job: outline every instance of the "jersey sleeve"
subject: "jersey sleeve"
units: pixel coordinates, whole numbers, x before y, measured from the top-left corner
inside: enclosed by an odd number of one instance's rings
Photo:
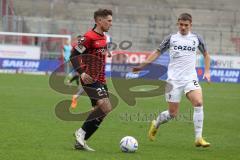
[[[74,69],[80,74],[82,74],[84,71],[81,66],[83,65],[82,61],[82,57],[78,55],[87,54],[89,49],[91,48],[91,39],[87,36],[78,36],[77,41],[78,42],[73,43],[71,53],[70,60]]]
[[[197,34],[197,37],[199,42],[198,49],[199,49],[201,53],[203,53],[207,51],[207,47],[205,42],[202,37],[203,36],[201,36]]]
[[[84,46],[87,50],[91,48],[91,39],[88,35],[84,35],[84,36],[80,38],[79,44]]]
[[[164,39],[161,43],[157,49],[159,51],[161,52],[159,53],[163,53],[170,48],[170,44],[171,34],[166,37]]]
[[[78,36],[77,41],[78,42],[74,44],[73,49],[74,50],[78,52],[79,54],[83,54],[87,52],[87,49],[88,51],[91,47],[91,38],[86,35],[82,36]]]

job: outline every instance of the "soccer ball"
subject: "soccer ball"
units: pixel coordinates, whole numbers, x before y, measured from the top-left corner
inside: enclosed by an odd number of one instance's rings
[[[135,152],[138,148],[138,143],[136,139],[134,137],[130,136],[126,136],[122,138],[120,142],[120,148],[122,152]]]

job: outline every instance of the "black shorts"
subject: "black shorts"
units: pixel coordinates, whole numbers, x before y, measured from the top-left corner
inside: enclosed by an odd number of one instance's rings
[[[100,99],[107,98],[109,97],[107,85],[105,84],[103,84],[97,81],[97,82],[90,84],[85,84],[81,81],[84,91],[86,92],[89,97],[91,101],[91,103],[93,107],[96,106],[98,100]]]

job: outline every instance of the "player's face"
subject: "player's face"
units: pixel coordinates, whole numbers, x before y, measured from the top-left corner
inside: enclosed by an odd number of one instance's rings
[[[183,35],[187,35],[189,32],[190,31],[191,31],[192,24],[189,20],[183,21],[185,20],[179,20],[177,24],[179,32]]]
[[[103,32],[108,32],[108,31],[112,25],[112,17],[113,16],[109,15],[108,16],[100,18],[99,21],[99,25],[101,28]]]

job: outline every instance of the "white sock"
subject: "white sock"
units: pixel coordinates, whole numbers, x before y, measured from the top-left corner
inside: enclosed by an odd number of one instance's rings
[[[194,107],[193,119],[195,132],[195,139],[200,138],[202,137],[203,121],[204,119],[203,106],[197,106],[199,107]]]
[[[156,120],[156,125],[157,129],[161,124],[163,124],[167,122],[171,119],[172,119],[170,115],[168,110],[161,112],[158,116]]]
[[[86,132],[81,128],[80,127],[77,131],[77,133],[83,135],[81,136],[85,137]]]

